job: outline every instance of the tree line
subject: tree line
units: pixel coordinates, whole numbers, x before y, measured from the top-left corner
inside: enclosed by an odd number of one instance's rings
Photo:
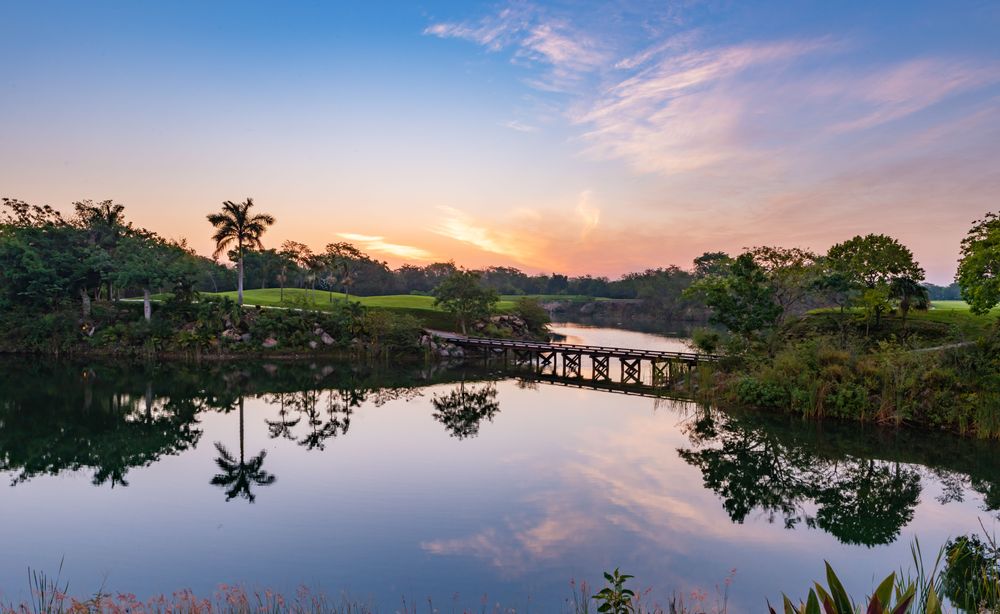
[[[300,242],[287,240],[277,248],[265,248],[261,237],[276,220],[267,213],[255,213],[253,199],[224,202],[220,211],[208,215],[216,247],[212,259],[197,255],[182,241],[168,239],[125,220],[125,206],[111,201],[75,201],[71,218],[52,208],[5,197],[0,212],[0,305],[45,308],[75,298],[86,315],[92,300],[122,298],[164,290],[183,294],[237,290],[241,301],[244,288],[299,288],[339,291],[349,295],[428,294],[462,270],[452,261],[421,266],[406,264],[394,269],[347,242],[332,242],[319,252]],[[500,294],[578,295],[643,300],[665,312],[684,302],[703,301],[716,312],[716,321],[739,333],[783,323],[788,316],[814,306],[858,307],[877,322],[887,310],[921,308],[931,299],[964,297],[978,311],[988,310],[1000,300],[1000,218],[992,213],[976,223],[964,242],[957,284],[947,287],[925,285],[923,271],[908,248],[890,236],[873,234],[851,238],[820,254],[798,248],[756,247],[736,256],[710,251],[695,259],[690,270],[669,266],[627,274],[616,280],[591,275],[529,274],[511,266],[492,266],[470,272],[479,284]],[[235,268],[219,262],[224,254]]]

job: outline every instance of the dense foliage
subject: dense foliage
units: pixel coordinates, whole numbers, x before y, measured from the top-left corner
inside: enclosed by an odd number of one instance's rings
[[[986,313],[1000,302],[1000,214],[988,213],[984,219],[976,222],[962,243],[962,255],[959,265],[957,278],[962,290],[962,296],[969,304],[974,313]]]

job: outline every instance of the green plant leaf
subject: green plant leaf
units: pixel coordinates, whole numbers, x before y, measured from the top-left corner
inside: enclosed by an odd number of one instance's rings
[[[942,614],[942,605],[932,584],[928,587],[927,602],[926,600],[925,614]]]
[[[839,614],[835,608],[833,599],[830,595],[819,583],[815,583],[815,589],[819,600],[826,614]]]
[[[838,614],[848,614],[853,611],[851,601],[841,582],[828,562],[825,562],[827,579],[831,595],[835,606],[836,606]]]
[[[912,601],[914,598],[915,594],[912,587],[910,589],[897,604],[895,608],[892,612],[892,614],[906,614]]]
[[[892,591],[895,585],[895,573],[893,572],[882,581],[875,591],[873,597],[877,598],[882,607],[888,606],[891,600],[892,595]]]
[[[814,590],[810,589],[806,604],[805,610],[805,614],[822,614],[820,607],[819,601],[816,593]]]

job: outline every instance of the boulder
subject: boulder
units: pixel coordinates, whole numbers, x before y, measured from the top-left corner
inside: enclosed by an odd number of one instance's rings
[[[326,345],[330,345],[334,344],[335,340],[329,334],[324,331],[320,337],[322,342]]]
[[[273,336],[268,336],[262,343],[262,347],[269,349],[278,346],[278,340]]]

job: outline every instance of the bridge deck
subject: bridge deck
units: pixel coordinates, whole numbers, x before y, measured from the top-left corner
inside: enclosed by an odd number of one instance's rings
[[[462,346],[547,352],[557,352],[565,354],[584,354],[595,356],[634,359],[693,362],[713,362],[719,359],[717,355],[667,351],[636,349],[551,342],[540,342],[464,336],[456,333],[428,330],[429,334]]]

